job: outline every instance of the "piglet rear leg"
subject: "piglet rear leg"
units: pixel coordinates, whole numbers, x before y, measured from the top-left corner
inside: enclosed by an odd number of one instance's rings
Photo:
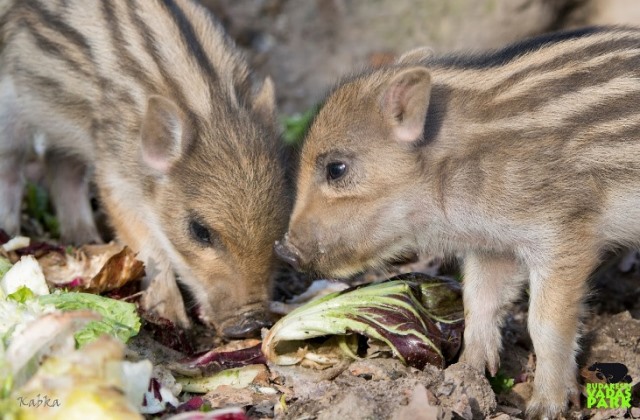
[[[60,226],[61,239],[63,243],[83,244],[88,243],[101,243],[102,241],[96,227],[89,199],[89,190],[88,167],[78,158],[72,155],[68,155],[56,150],[49,150],[45,156],[47,177],[50,192]]]
[[[1,149],[2,145],[0,143],[0,227],[12,237],[20,233],[21,210],[21,206],[24,184],[22,169],[23,159],[14,153]]]
[[[4,78],[0,83],[0,228],[4,229],[11,236],[19,234],[21,217],[21,205],[24,185],[23,168],[26,154],[31,138],[25,124],[21,122],[15,108],[15,93],[12,81],[8,78]]]

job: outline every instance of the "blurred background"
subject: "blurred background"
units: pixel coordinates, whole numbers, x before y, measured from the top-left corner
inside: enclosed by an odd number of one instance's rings
[[[247,54],[259,76],[272,75],[276,85],[280,111],[288,115],[304,111],[321,99],[328,88],[341,76],[367,65],[383,64],[405,51],[420,46],[428,46],[439,52],[496,48],[520,39],[550,31],[587,25],[620,24],[640,25],[640,1],[636,0],[202,0],[224,23],[231,35]]]

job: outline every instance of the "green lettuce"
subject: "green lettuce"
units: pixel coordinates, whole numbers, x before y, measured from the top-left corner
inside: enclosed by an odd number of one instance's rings
[[[93,321],[74,335],[77,344],[80,348],[87,343],[94,341],[102,335],[107,334],[125,343],[139,332],[141,324],[134,304],[108,298],[93,294],[69,292],[47,295],[38,297],[38,301],[43,304],[50,304],[62,311],[91,310],[102,316],[101,321]]]
[[[0,279],[7,273],[12,266],[12,264],[6,259],[2,257],[0,257]]]

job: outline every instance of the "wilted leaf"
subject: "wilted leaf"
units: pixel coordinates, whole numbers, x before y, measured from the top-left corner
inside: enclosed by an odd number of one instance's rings
[[[257,344],[253,346],[233,351],[221,351],[215,349],[195,358],[185,360],[171,366],[172,370],[186,375],[215,373],[227,369],[241,367],[254,364],[265,364],[266,360],[261,350],[261,344]]]
[[[175,395],[171,391],[171,390],[161,384],[157,379],[152,377],[144,393],[143,404],[142,402],[141,412],[147,414],[153,414],[163,412],[168,406],[176,408],[180,405]]]
[[[50,352],[51,348],[66,349],[65,341],[73,333],[92,321],[100,318],[98,314],[88,311],[74,311],[66,313],[55,312],[43,315],[26,324],[20,332],[14,334],[6,353],[6,358],[12,369],[16,382],[19,386],[33,374],[41,356]]]
[[[267,370],[266,365],[258,364],[256,365],[250,365],[239,368],[228,369],[208,376],[193,378],[175,378],[183,385],[183,391],[197,393],[206,393],[216,389],[217,387],[225,385],[237,388],[244,388],[249,386],[260,374],[267,375]]]
[[[0,279],[7,273],[12,266],[12,264],[6,259],[2,257],[0,257]]]
[[[28,247],[30,244],[30,238],[22,236],[17,236],[12,238],[1,246],[5,250],[3,251],[9,252],[14,251],[18,249]]]
[[[141,310],[141,316],[144,321],[143,328],[146,333],[155,341],[165,346],[182,353],[190,355],[194,353],[193,342],[189,338],[185,330],[177,326],[169,320],[159,317],[152,313]]]
[[[39,258],[51,252],[56,252],[64,255],[64,250],[61,246],[52,244],[47,242],[30,241],[29,245],[15,250],[16,256],[32,255]]]
[[[417,273],[398,276],[383,283],[358,287],[321,298],[295,310],[275,324],[265,338],[262,348],[268,360],[277,364],[291,364],[300,362],[309,355],[292,349],[312,338],[330,335],[360,334],[387,343],[397,357],[407,364],[421,369],[428,363],[441,367],[456,355],[460,348],[463,326],[463,311],[460,285],[453,281],[436,278]]]
[[[244,409],[240,407],[227,407],[225,408],[211,411],[195,412],[184,412],[168,418],[165,420],[246,420],[250,419],[245,414]]]
[[[342,291],[349,288],[349,285],[340,281],[322,279],[320,280],[316,280],[301,294],[293,297],[285,303],[286,302],[276,301],[270,302],[269,310],[275,314],[285,315],[312,300],[314,300],[332,293]]]
[[[135,253],[129,248],[110,243],[105,245],[85,245],[74,252],[62,255],[51,253],[40,259],[40,263],[48,282],[58,287],[77,289],[91,293],[101,293],[119,288],[144,276],[144,266],[142,262],[136,259]]]

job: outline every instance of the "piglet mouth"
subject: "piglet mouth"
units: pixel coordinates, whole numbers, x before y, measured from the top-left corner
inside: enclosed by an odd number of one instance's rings
[[[275,241],[274,250],[278,258],[292,266],[296,271],[303,272],[307,272],[311,271],[316,274],[331,277],[349,277],[342,274],[346,272],[354,273],[359,271],[350,269],[344,270],[344,267],[353,255],[349,254],[344,255],[337,253],[333,253],[329,254],[325,249],[321,247],[310,256],[303,253],[297,246],[292,243],[287,234],[282,241]]]
[[[304,254],[290,239],[289,234],[286,233],[282,241],[276,241],[274,245],[274,250],[277,257],[290,265],[297,271],[312,271],[318,274],[334,277],[346,277],[340,273],[345,272],[344,266],[350,267],[350,263],[354,258],[353,253],[342,251],[336,247],[329,252],[324,246],[318,244],[314,246],[315,250],[312,254]],[[357,272],[360,270],[354,270],[346,268],[346,272]]]
[[[313,271],[314,273],[336,278],[347,278],[370,269],[390,268],[395,265],[400,265],[418,261],[418,257],[415,251],[399,250],[395,247],[391,247],[375,252],[359,252],[353,247],[340,247],[336,246],[327,252],[326,248],[319,246],[317,251],[310,257],[305,255],[290,239],[286,233],[282,241],[276,241],[274,247],[275,253],[279,259],[289,264],[297,271]]]

